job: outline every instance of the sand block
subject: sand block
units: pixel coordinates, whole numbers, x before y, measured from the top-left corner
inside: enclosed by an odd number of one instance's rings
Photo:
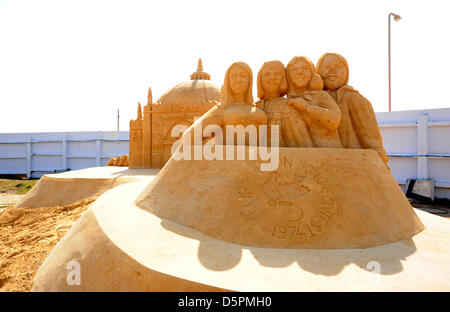
[[[97,197],[106,191],[118,185],[142,179],[149,175],[155,174],[159,171],[151,170],[133,170],[123,167],[95,167],[85,169],[55,174],[44,175],[39,181],[16,205],[17,208],[26,207],[32,208],[60,206],[70,204],[82,199],[93,197]]]

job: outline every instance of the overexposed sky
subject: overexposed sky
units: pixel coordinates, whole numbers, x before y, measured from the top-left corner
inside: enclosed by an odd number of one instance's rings
[[[256,74],[264,61],[279,59],[286,65],[293,56],[307,56],[315,63],[323,52],[338,52],[348,59],[350,67],[350,84],[370,100],[376,111],[388,111],[387,23],[389,11],[403,16],[400,22],[392,21],[392,110],[405,110],[450,107],[450,100],[447,96],[450,68],[450,34],[449,4],[445,0],[415,1],[311,1],[289,0],[255,1],[251,0],[129,1],[37,1],[0,1],[0,132],[97,131],[113,131],[117,129],[116,109],[120,109],[120,130],[129,130],[129,119],[135,118],[137,103],[146,104],[147,87],[152,86],[154,100],[179,82],[185,81],[196,68],[198,57],[202,58],[205,71],[211,74],[211,80],[220,87],[227,67],[235,61],[245,61],[253,69],[254,77],[253,95],[256,101]]]

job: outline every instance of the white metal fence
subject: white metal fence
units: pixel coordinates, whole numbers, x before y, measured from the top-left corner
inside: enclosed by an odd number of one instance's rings
[[[436,187],[436,196],[450,198],[450,108],[440,109],[389,112],[376,113],[383,137],[385,147],[390,159],[389,163],[393,175],[400,184],[404,184],[408,178],[434,179]],[[109,158],[117,155],[128,154],[128,147],[129,131],[119,132],[66,132],[44,133],[0,133],[0,174],[23,174],[29,177],[41,177],[43,174],[105,165]]]
[[[128,146],[129,136],[128,132],[123,131],[121,132],[70,132],[36,133],[0,133],[0,174],[24,174],[29,178],[38,178],[47,173],[53,173],[99,166],[104,166],[110,157],[124,154],[128,154]]]
[[[426,179],[430,179],[434,180],[436,188],[436,196],[450,198],[450,108],[439,109],[419,110],[377,113],[377,119],[382,133],[384,146],[390,159],[389,164],[392,174],[401,185],[404,185],[407,179],[411,178]]]

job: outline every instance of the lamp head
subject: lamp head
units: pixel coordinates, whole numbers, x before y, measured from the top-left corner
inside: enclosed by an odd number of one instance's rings
[[[396,14],[392,13],[393,16],[395,21],[399,21],[401,18],[401,16]]]

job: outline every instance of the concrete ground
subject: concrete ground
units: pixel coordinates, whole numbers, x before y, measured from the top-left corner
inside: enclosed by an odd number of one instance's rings
[[[25,195],[12,194],[0,193],[0,212],[2,212],[2,211],[10,206],[15,204],[22,199]]]
[[[412,206],[417,209],[428,212],[429,213],[443,217],[450,218],[450,208],[436,206],[429,204],[430,205],[424,204],[412,203]]]

